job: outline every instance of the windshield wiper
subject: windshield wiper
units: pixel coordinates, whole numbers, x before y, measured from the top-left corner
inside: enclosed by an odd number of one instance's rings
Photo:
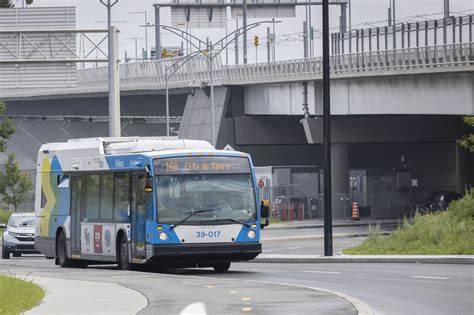
[[[240,221],[235,219],[227,218],[225,219],[220,219],[223,221],[229,221],[233,222],[238,223],[249,228],[251,227],[251,225],[245,222]]]
[[[205,210],[200,210],[189,212],[185,212],[185,214],[189,214],[189,216],[188,216],[174,225],[169,229],[173,230],[176,227],[180,225],[196,214],[202,213],[215,211],[219,209],[207,209]]]

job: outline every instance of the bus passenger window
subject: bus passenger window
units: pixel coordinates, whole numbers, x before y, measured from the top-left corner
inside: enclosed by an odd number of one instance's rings
[[[113,192],[114,178],[113,174],[104,174],[100,176],[100,220],[113,220]]]
[[[86,191],[85,198],[85,207],[86,213],[85,217],[90,221],[99,219],[99,175],[85,175],[85,186]]]
[[[115,222],[130,222],[130,174],[126,173],[115,173],[114,198],[114,214]]]

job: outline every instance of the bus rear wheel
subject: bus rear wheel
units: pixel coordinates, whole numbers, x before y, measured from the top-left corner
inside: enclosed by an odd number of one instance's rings
[[[131,268],[131,264],[128,259],[129,254],[128,253],[128,243],[127,239],[123,234],[120,239],[120,243],[118,255],[118,269],[123,270],[130,270]]]
[[[231,263],[229,262],[225,263],[222,263],[214,265],[213,267],[216,272],[224,272],[228,271],[231,265]]]

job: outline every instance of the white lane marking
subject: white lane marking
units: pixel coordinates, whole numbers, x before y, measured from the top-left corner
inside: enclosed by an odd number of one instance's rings
[[[274,250],[263,250],[263,252],[267,253],[268,252],[272,252]]]
[[[314,273],[329,274],[339,274],[342,272],[328,271],[320,271],[304,270],[300,272],[307,273]]]
[[[207,315],[205,304],[201,302],[198,302],[190,304],[183,309],[179,314],[180,315]]]
[[[450,278],[442,277],[426,276],[410,276],[413,278],[427,279],[444,280],[450,280]]]
[[[302,247],[289,247],[291,248],[287,248],[290,250],[300,249]]]

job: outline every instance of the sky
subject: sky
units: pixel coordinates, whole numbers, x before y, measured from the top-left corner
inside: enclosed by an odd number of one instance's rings
[[[121,0],[113,7],[112,16],[114,23],[120,30],[120,56],[124,56],[126,50],[129,57],[135,57],[135,38],[137,38],[139,54],[141,56],[141,48],[145,46],[145,33],[144,28],[138,26],[144,24],[144,14],[129,14],[134,11],[147,12],[149,23],[154,24],[154,11],[153,4],[158,0]],[[302,30],[305,17],[305,6],[298,6],[295,18],[278,19],[283,21],[276,25],[276,36],[277,42],[276,59],[281,60],[303,58]],[[107,15],[106,8],[97,0],[34,0],[33,7],[76,6],[77,29],[105,28]],[[371,26],[382,26],[386,25],[389,0],[352,0],[352,22],[353,28],[367,28]],[[396,10],[397,20],[422,21],[426,19],[442,18],[444,0],[396,0]],[[249,31],[248,38],[249,42],[253,41],[253,36],[258,35],[260,39],[260,45],[256,52],[253,46],[248,47],[249,62],[262,61],[266,60],[266,25]],[[312,24],[315,30],[314,52],[315,56],[321,55],[321,42],[318,30],[321,30],[321,8],[317,6],[312,6]],[[450,0],[450,10],[452,15],[474,14],[474,0]],[[225,36],[225,29],[194,29],[191,33],[205,41],[208,36],[214,42]],[[181,40],[172,34],[163,33],[162,38],[163,46],[180,46]],[[330,27],[338,28],[340,11],[338,6],[330,6]],[[161,12],[161,23],[165,25],[171,25],[171,13],[169,8],[163,8]],[[154,29],[148,28],[149,47],[154,46]],[[231,44],[228,54],[229,65],[234,63],[234,46]],[[231,19],[229,14],[228,27],[229,32],[235,29],[236,21]],[[17,7],[21,7],[23,0],[12,0]],[[258,19],[249,19],[248,23],[258,22]],[[225,64],[226,61],[225,52],[223,52],[222,59]]]

